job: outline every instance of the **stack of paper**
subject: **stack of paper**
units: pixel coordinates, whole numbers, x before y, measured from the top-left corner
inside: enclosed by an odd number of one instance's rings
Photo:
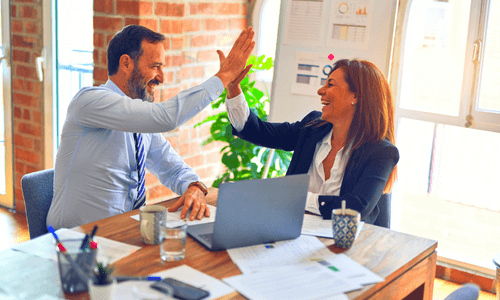
[[[103,237],[95,236],[94,239],[99,246],[99,252],[98,250],[97,260],[105,262],[113,263],[131,254],[140,249],[140,247],[127,244],[111,240]],[[40,257],[57,261],[57,255],[55,249],[54,237],[49,233],[46,234],[31,240],[15,245],[12,249]],[[86,234],[68,229],[63,228],[56,231],[56,233],[60,240],[69,239],[83,239]]]
[[[229,249],[228,253],[235,264],[239,267],[243,274],[223,279],[242,294],[251,299],[347,299],[343,293],[359,289],[364,285],[384,281],[380,277],[343,254],[336,255],[329,250],[323,243],[313,236],[303,235],[296,239],[267,244],[233,249]]]

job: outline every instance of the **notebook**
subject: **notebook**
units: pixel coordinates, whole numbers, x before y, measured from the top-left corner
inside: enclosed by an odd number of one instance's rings
[[[304,216],[309,180],[309,174],[298,174],[278,178],[258,179],[223,183],[219,185],[217,204],[216,222],[189,226],[187,230],[189,235],[210,250],[221,250],[296,238],[300,236]]]

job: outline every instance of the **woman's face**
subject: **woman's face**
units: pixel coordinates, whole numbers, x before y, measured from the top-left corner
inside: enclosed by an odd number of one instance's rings
[[[330,74],[325,85],[319,89],[317,93],[321,96],[321,104],[323,105],[322,112],[322,119],[331,123],[338,122],[353,117],[355,110],[355,105],[358,103],[354,93],[350,90],[348,84],[344,78],[344,72],[342,68],[339,68]]]

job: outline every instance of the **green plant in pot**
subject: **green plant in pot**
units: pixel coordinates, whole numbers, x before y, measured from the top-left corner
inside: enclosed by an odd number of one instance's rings
[[[109,264],[105,264],[101,262],[97,262],[96,264],[96,268],[94,272],[95,277],[94,278],[94,285],[105,285],[109,284],[113,282],[113,278],[111,275],[114,269],[114,265]]]
[[[110,264],[105,264],[101,262],[97,262],[96,267],[94,271],[94,276],[93,280],[89,284],[89,295],[91,300],[110,300],[115,299],[114,294],[116,285],[116,281],[111,275],[114,269],[114,266]]]
[[[194,126],[199,126],[205,123],[211,123],[210,131],[211,135],[207,140],[203,142],[203,145],[218,141],[227,144],[221,149],[222,157],[222,162],[226,168],[223,174],[215,180],[212,186],[217,187],[221,182],[245,180],[249,179],[262,178],[264,171],[264,167],[272,150],[270,149],[255,145],[238,138],[232,134],[232,127],[228,117],[227,111],[225,109],[216,115],[210,116]],[[261,120],[267,121],[269,102],[269,94],[264,85],[264,92],[256,87],[256,81],[250,81],[249,75],[257,71],[268,70],[273,67],[273,59],[269,57],[267,58],[263,55],[258,57],[251,55],[246,65],[253,64],[247,76],[241,82],[240,86],[251,111],[255,113]],[[289,151],[275,150],[272,161],[269,167],[267,177],[273,177],[284,176],[289,165],[292,155]],[[226,90],[211,104],[213,109],[219,109],[226,99],[227,92]]]

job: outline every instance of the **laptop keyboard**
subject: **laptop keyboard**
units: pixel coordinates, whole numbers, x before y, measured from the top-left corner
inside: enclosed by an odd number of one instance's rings
[[[210,244],[212,243],[213,235],[213,233],[209,233],[205,234],[200,234],[199,237],[205,241]]]

